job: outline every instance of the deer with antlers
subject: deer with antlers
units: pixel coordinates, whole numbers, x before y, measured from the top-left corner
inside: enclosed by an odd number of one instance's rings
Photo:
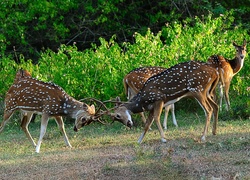
[[[233,77],[235,75],[242,69],[244,63],[244,59],[246,55],[246,41],[244,38],[243,45],[238,45],[234,42],[233,41],[233,46],[234,46],[236,50],[236,54],[235,58],[231,60],[227,59],[222,56],[218,55],[214,55],[208,58],[208,64],[210,64],[220,70],[221,74],[220,82],[218,86],[219,88],[219,94],[220,98],[219,103],[221,109],[222,107],[222,101],[223,97],[226,103],[226,110],[229,110],[230,108],[229,93],[230,84]],[[224,90],[224,94],[223,92]]]
[[[150,66],[152,67],[140,67],[133,70],[128,73],[123,79],[123,83],[126,95],[128,100],[132,99],[139,91],[143,86],[146,81],[151,77],[160,73],[161,72],[166,70],[166,68],[162,67],[154,66]],[[174,104],[170,104],[172,105],[165,106],[165,114],[163,124],[163,128],[166,129],[167,129],[167,119],[169,111],[170,110],[171,110],[173,123],[177,128],[178,126],[175,115],[174,108]],[[146,119],[143,112],[139,113],[144,124],[146,123]]]
[[[76,131],[81,127],[88,124],[93,121],[93,117],[95,114],[95,107],[76,100],[72,97],[67,94],[62,88],[57,85],[53,83],[45,82],[32,78],[29,72],[24,70],[19,70],[16,75],[14,82],[7,92],[5,99],[5,108],[4,113],[3,120],[0,127],[0,132],[2,132],[6,123],[7,123],[15,111],[19,110],[22,112],[21,125],[22,129],[25,133],[28,138],[36,148],[36,152],[39,153],[42,140],[45,134],[49,118],[54,117],[58,125],[58,126],[64,137],[64,140],[67,146],[71,147],[71,145],[66,134],[63,121],[62,116],[67,116],[76,119],[74,129]],[[40,136],[37,145],[34,141],[28,129],[31,118],[34,113],[42,115],[41,119],[41,123]]]
[[[218,106],[210,96],[214,91],[218,83],[219,79],[219,75],[216,69],[202,62],[192,61],[180,63],[156,75],[149,78],[146,82],[141,90],[129,101],[118,106],[111,115],[114,118],[121,121],[122,120],[131,119],[131,113],[137,113],[146,111],[150,111],[145,125],[144,131],[139,138],[138,143],[141,143],[144,137],[151,125],[154,119],[160,133],[161,139],[162,142],[166,142],[165,136],[162,128],[160,122],[160,115],[163,107],[174,103],[185,97],[191,97],[195,98],[203,109],[205,113],[206,117],[206,121],[203,133],[201,138],[201,142],[206,140],[206,136],[212,115],[214,116],[213,134],[216,134],[218,117]]]

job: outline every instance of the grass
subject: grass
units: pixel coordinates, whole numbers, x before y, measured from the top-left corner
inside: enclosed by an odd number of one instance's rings
[[[73,122],[66,123],[66,129],[68,136],[73,148],[66,147],[54,121],[50,120],[39,154],[35,153],[35,149],[28,140],[20,128],[17,119],[18,116],[12,118],[12,122],[9,123],[0,135],[0,179],[151,179],[224,179],[250,179],[250,125],[249,120],[241,120],[219,121],[218,133],[213,137],[210,127],[206,143],[200,143],[199,138],[203,130],[204,124],[204,117],[202,113],[191,113],[177,112],[177,120],[179,124],[179,128],[175,128],[169,116],[168,129],[166,132],[167,143],[161,143],[158,131],[154,123],[151,131],[146,135],[141,145],[136,143],[143,129],[138,118],[136,127],[129,129],[117,122],[105,125],[97,124],[92,124],[83,128],[77,134],[73,130]],[[38,118],[35,123],[30,123],[30,131],[36,142],[39,136],[40,123]]]

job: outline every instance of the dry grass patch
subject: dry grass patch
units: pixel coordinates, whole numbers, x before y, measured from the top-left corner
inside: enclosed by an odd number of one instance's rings
[[[158,130],[153,126],[153,130],[148,133],[140,146],[136,143],[142,130],[139,126],[130,130],[118,123],[108,125],[92,124],[84,128],[78,133],[73,132],[72,124],[66,124],[66,130],[73,148],[69,149],[64,144],[63,139],[53,121],[50,122],[42,145],[40,154],[35,154],[35,149],[28,140],[18,126],[9,125],[0,136],[0,179],[90,179],[177,179],[234,179],[250,179],[250,124],[248,120],[242,121],[223,121],[219,122],[218,135],[213,136],[210,129],[206,143],[199,143],[198,139],[202,132],[204,124],[195,116],[189,119],[178,117],[180,128],[174,128],[171,124],[166,134],[168,142],[164,144],[160,142]],[[38,121],[30,126],[31,134],[35,137],[39,136],[39,128],[40,123]]]

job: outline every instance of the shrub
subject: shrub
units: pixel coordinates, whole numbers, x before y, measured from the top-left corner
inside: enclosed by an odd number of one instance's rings
[[[236,41],[238,44],[242,44],[243,38],[250,39],[246,31],[240,26],[232,26],[233,18],[230,12],[213,20],[211,15],[203,19],[197,18],[193,21],[187,20],[183,22],[174,22],[163,27],[161,31],[155,34],[148,29],[145,35],[136,32],[134,35],[135,43],[124,42],[121,46],[116,41],[116,36],[114,36],[108,41],[100,37],[100,45],[92,44],[92,48],[80,52],[75,45],[71,46],[61,45],[57,52],[49,50],[41,54],[38,64],[32,64],[30,60],[26,62],[22,56],[21,61],[19,65],[9,58],[3,58],[0,65],[2,70],[0,76],[2,81],[1,82],[0,96],[3,97],[8,88],[13,81],[16,70],[21,67],[30,71],[34,77],[46,81],[52,81],[64,88],[66,92],[78,99],[89,97],[94,97],[101,100],[106,100],[120,95],[124,101],[125,97],[122,82],[123,76],[133,69],[142,66],[160,66],[169,67],[180,62],[187,61],[192,59],[206,61],[208,57],[214,54],[219,54],[230,59],[234,58],[235,50],[232,45],[232,41]],[[248,83],[250,78],[249,74],[250,64],[247,57],[243,68],[233,79],[230,91],[231,100],[234,96],[243,95],[249,98]]]

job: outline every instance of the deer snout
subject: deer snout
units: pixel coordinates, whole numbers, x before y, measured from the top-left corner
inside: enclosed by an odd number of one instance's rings
[[[127,123],[127,127],[132,128],[133,124],[133,122],[129,120]]]
[[[78,130],[76,126],[74,126],[74,131],[77,132]]]

